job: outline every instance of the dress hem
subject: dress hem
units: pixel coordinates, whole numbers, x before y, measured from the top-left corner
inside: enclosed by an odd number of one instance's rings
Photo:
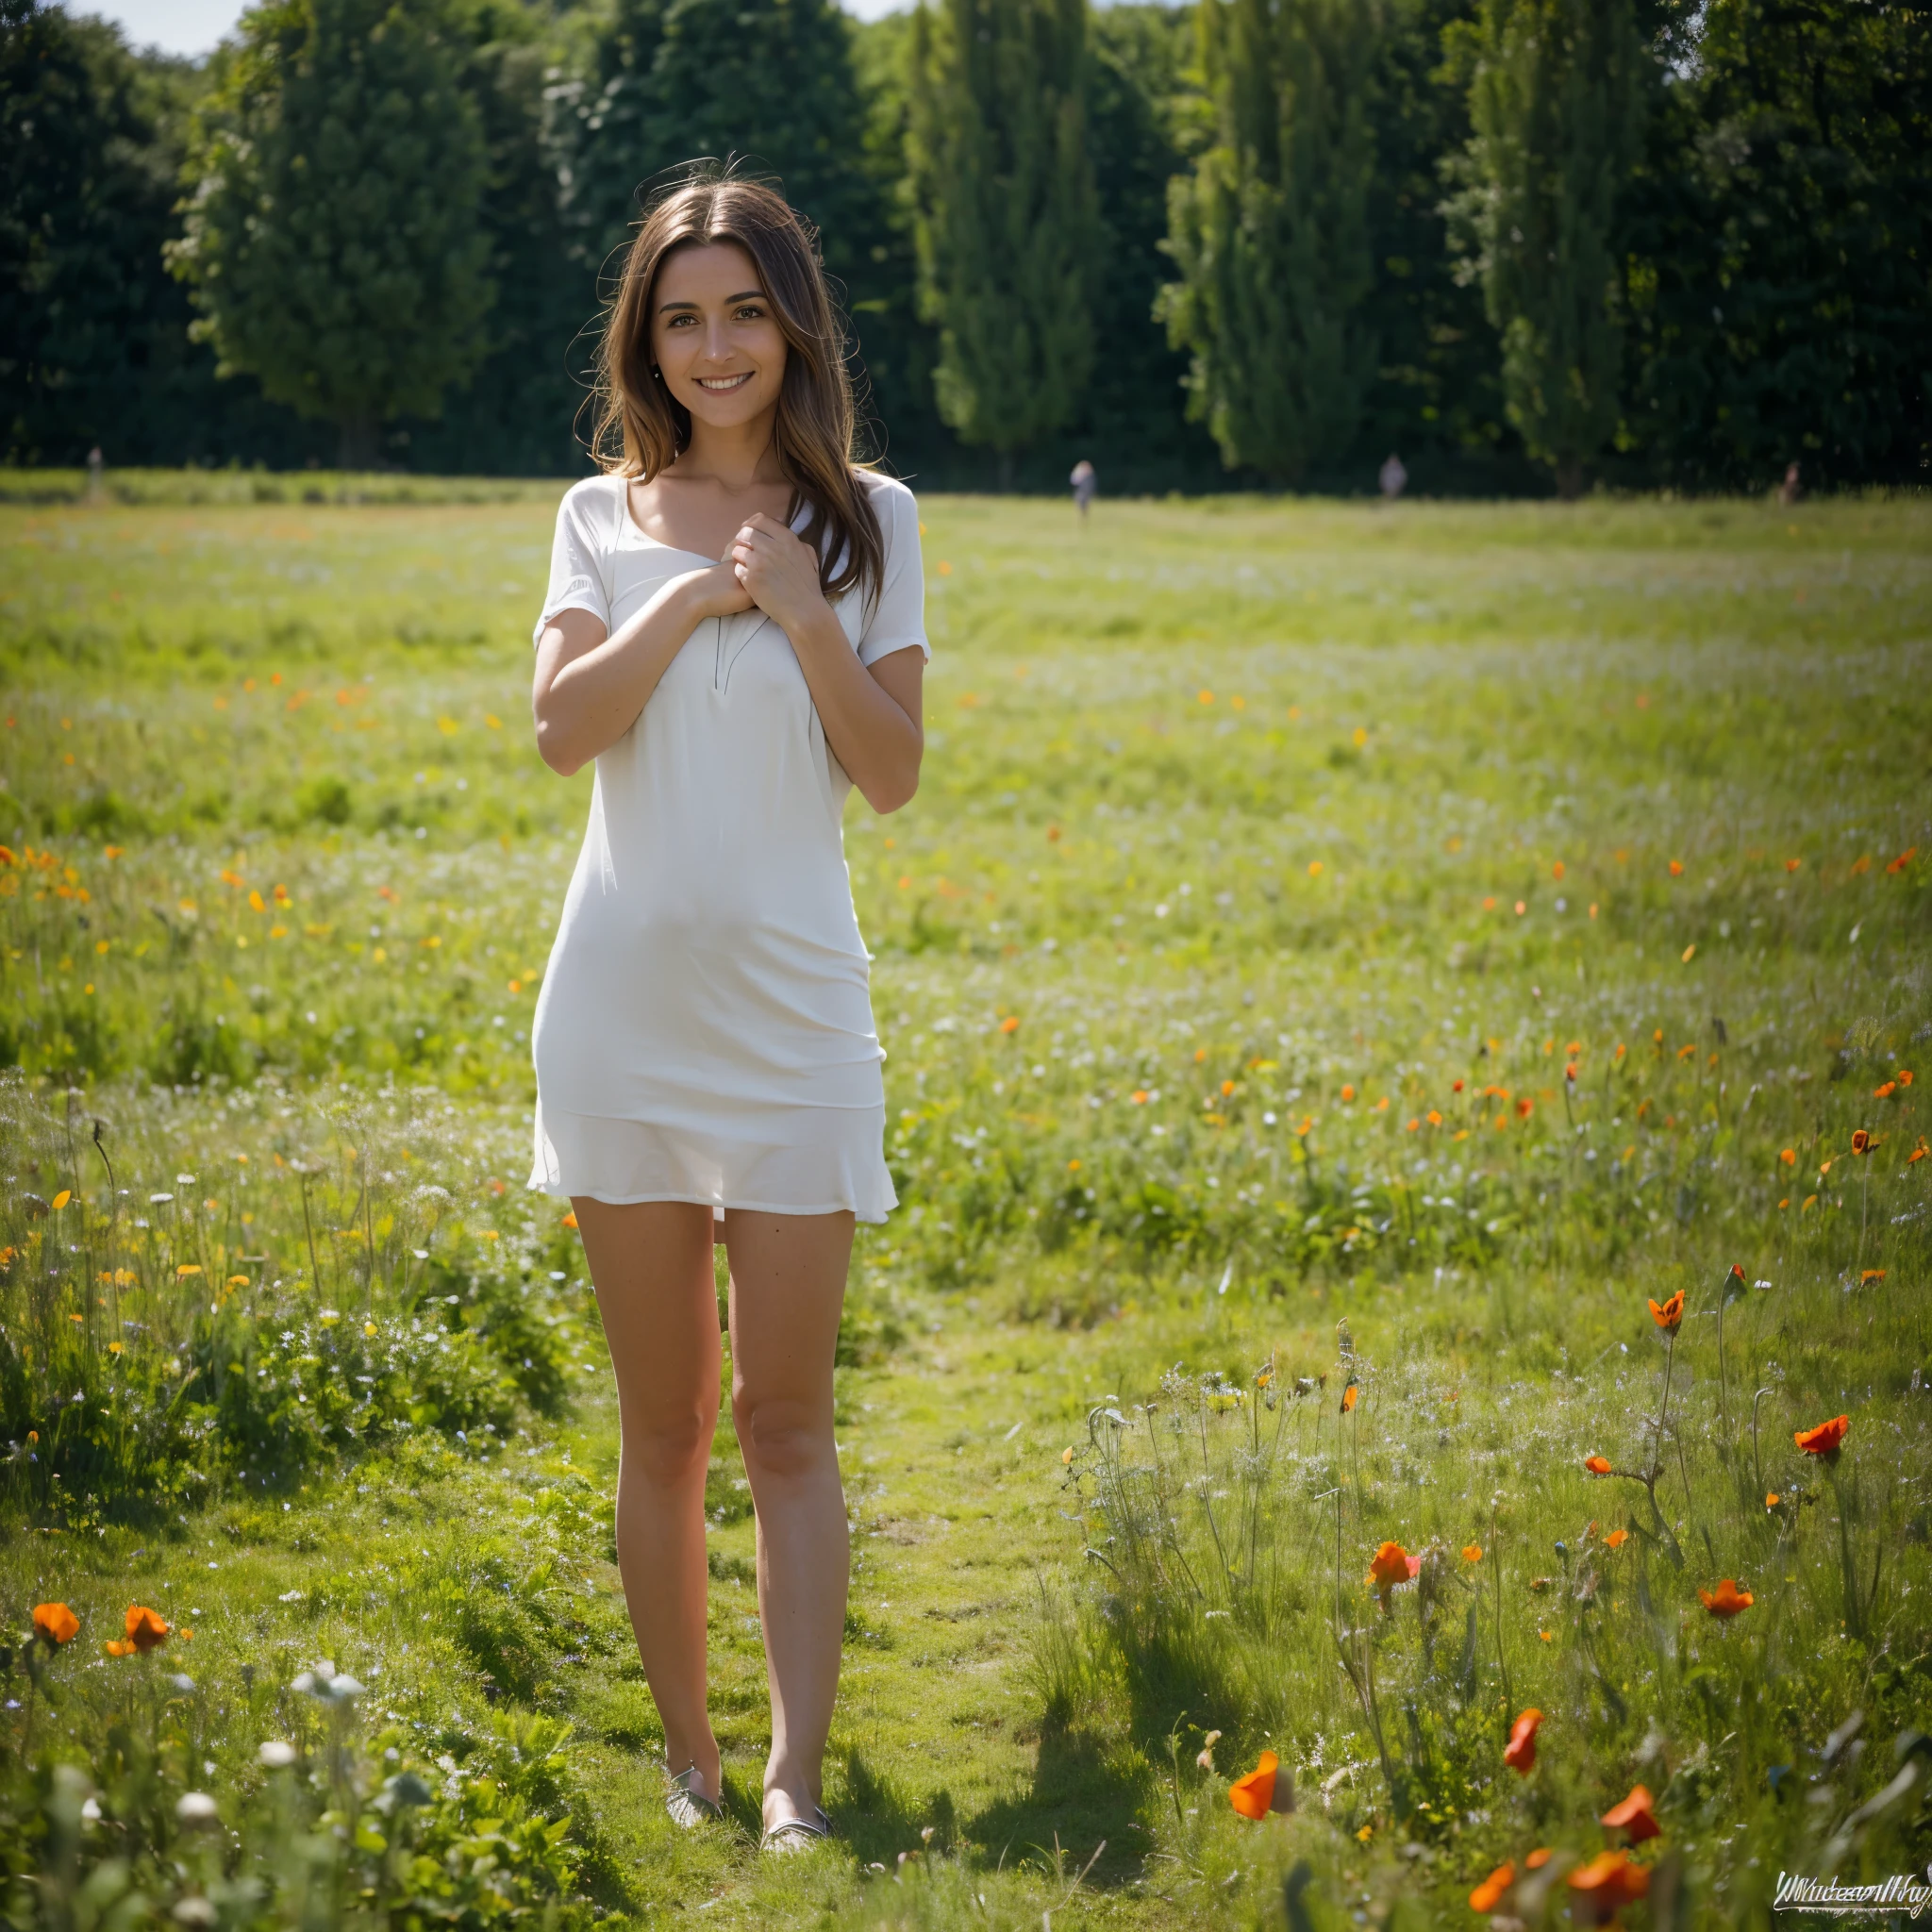
[[[619,1206],[673,1203],[706,1207],[714,1210],[762,1213],[800,1216],[812,1216],[841,1212],[853,1212],[856,1220],[866,1224],[885,1224],[890,1209],[870,1216],[850,1202],[844,1202],[823,1206],[802,1206],[762,1202],[727,1200],[723,1202],[686,1192],[653,1192],[615,1198],[588,1190],[575,1194],[561,1184],[532,1181],[526,1190],[556,1199],[589,1198],[606,1205]]]

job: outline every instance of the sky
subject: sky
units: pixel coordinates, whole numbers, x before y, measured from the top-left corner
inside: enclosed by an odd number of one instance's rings
[[[99,14],[121,25],[137,46],[158,46],[168,53],[197,57],[208,52],[232,28],[243,9],[242,0],[68,0],[73,11]],[[849,10],[868,20],[893,10],[908,0],[841,0]]]

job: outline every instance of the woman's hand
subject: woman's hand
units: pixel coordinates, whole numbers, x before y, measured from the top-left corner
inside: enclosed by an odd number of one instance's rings
[[[739,614],[754,608],[754,598],[741,581],[740,570],[733,559],[728,558],[706,570],[690,573],[678,580],[688,609],[696,620]]]
[[[764,513],[754,513],[734,539],[729,561],[749,599],[795,639],[815,619],[830,612],[820,584],[818,557],[794,532]]]

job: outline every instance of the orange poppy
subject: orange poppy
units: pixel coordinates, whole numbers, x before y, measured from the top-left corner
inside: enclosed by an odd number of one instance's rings
[[[1765,1498],[1765,1507],[1767,1510],[1774,1509],[1780,1502],[1779,1492],[1774,1491],[1768,1491]]]
[[[154,1609],[139,1605],[130,1605],[125,1615],[126,1639],[133,1648],[143,1654],[165,1643],[171,1627]]]
[[[1928,1152],[1928,1147],[1924,1138],[1921,1137],[1920,1141],[1907,1158],[1907,1165],[1913,1164],[1925,1158]]]
[[[1005,1034],[1010,1034],[1018,1030],[1021,1023],[1017,1015],[1008,1015],[1000,1022],[1000,1031]]]
[[[1536,1736],[1543,1716],[1541,1710],[1533,1707],[1523,1711],[1514,1724],[1503,1755],[1505,1764],[1522,1775],[1527,1775],[1534,1766],[1536,1757]]]
[[[1620,1548],[1628,1539],[1630,1531],[1621,1528],[1607,1533],[1604,1539],[1606,1546],[1612,1550]]]
[[[1256,1769],[1238,1779],[1229,1788],[1230,1804],[1239,1814],[1252,1820],[1258,1820],[1266,1816],[1273,1807],[1279,1759],[1273,1751],[1262,1751]]]
[[[1898,1084],[1894,1081],[1886,1081],[1874,1090],[1874,1097],[1882,1098],[1890,1097],[1896,1091]]]
[[[1526,1869],[1532,1871],[1541,1870],[1549,1860],[1553,1854],[1551,1848],[1540,1847],[1531,1851],[1526,1857],[1524,1861]]]
[[[1396,1585],[1407,1582],[1419,1574],[1420,1557],[1410,1557],[1399,1541],[1387,1541],[1380,1545],[1373,1560],[1366,1581],[1385,1596]]]
[[[575,1229],[579,1225],[574,1208],[562,1217],[561,1225],[566,1228]]]
[[[1674,859],[1669,862],[1669,873],[1672,877],[1681,876],[1685,868],[1681,861]]]
[[[1625,1831],[1631,1843],[1639,1843],[1662,1834],[1654,1813],[1654,1799],[1648,1790],[1641,1783],[1634,1786],[1625,1799],[1602,1815],[1601,1823],[1606,1826]]]
[[[53,1648],[62,1647],[78,1633],[78,1619],[65,1603],[54,1602],[37,1605],[32,1610],[32,1622],[35,1633]]]
[[[1457,1078],[1452,1084],[1452,1092],[1459,1092],[1463,1091],[1465,1083],[1463,1079]]]
[[[1469,1905],[1474,1911],[1486,1915],[1491,1913],[1514,1881],[1515,1868],[1512,1862],[1504,1862],[1469,1893]]]
[[[1584,1466],[1588,1472],[1599,1476],[1607,1475],[1612,1473],[1612,1466],[1608,1459],[1599,1455],[1593,1455],[1585,1459]]]
[[[1483,1556],[1482,1546],[1473,1543],[1462,1548],[1461,1555],[1464,1560],[1471,1563],[1478,1562]]]
[[[1887,865],[1887,874],[1897,874],[1905,871],[1916,854],[1917,846],[1908,848]]]
[[[1345,1387],[1341,1397],[1341,1410],[1343,1414],[1353,1410],[1358,1400],[1358,1386],[1352,1377]]]
[[[1781,1163],[1788,1166],[1794,1166],[1797,1158],[1795,1150],[1790,1148],[1783,1149],[1778,1158]]]
[[[1714,1616],[1726,1621],[1753,1606],[1754,1599],[1752,1593],[1739,1591],[1733,1578],[1724,1578],[1714,1592],[1699,1590],[1698,1594],[1705,1607]]]
[[[1650,1873],[1634,1863],[1624,1852],[1607,1851],[1569,1874],[1567,1882],[1574,1896],[1573,1902],[1574,1914],[1581,1924],[1606,1925],[1623,1906],[1647,1895]]]
[[[1855,1157],[1861,1157],[1870,1151],[1873,1144],[1873,1138],[1866,1129],[1854,1130],[1851,1141],[1851,1151]]]
[[[1794,1432],[1794,1442],[1805,1454],[1820,1457],[1831,1457],[1837,1454],[1849,1427],[1849,1415],[1841,1415],[1807,1430]]]
[[[1679,1291],[1661,1306],[1652,1298],[1647,1304],[1657,1326],[1674,1335],[1680,1325],[1684,1315],[1685,1295],[1683,1291]]]
[[[1351,1084],[1344,1084],[1341,1091],[1341,1097],[1343,1102],[1352,1102],[1356,1096],[1356,1088]]]
[[[1530,1097],[1525,1095],[1518,1099],[1516,1103],[1516,1111],[1520,1117],[1526,1118],[1533,1112],[1534,1103]]]

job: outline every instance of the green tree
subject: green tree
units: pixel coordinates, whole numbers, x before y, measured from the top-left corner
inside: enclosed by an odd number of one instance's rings
[[[378,426],[403,412],[433,418],[446,391],[465,381],[487,348],[490,242],[477,218],[487,177],[478,112],[459,83],[460,54],[430,8],[388,0],[275,0],[244,16],[241,46],[218,57],[214,89],[198,113],[187,171],[191,208],[171,261],[191,287],[223,372],[253,374],[268,397],[339,426],[343,467],[366,466],[376,458]]]
[[[1003,485],[1009,484],[1013,455],[1074,418],[1091,373],[1095,346],[1092,307],[1100,237],[1098,204],[1086,134],[1087,0],[947,0],[938,19],[923,5],[915,16],[908,168],[914,199],[923,309],[941,334],[935,386],[941,414],[963,441],[999,453]]]
[[[1807,483],[1924,483],[1932,464],[1932,11],[1840,0],[1708,0],[1681,23],[1680,80],[1665,92],[1632,208],[1630,316],[1635,366],[1630,424],[1655,479],[1697,487],[1764,488],[1796,459]]]
[[[1282,480],[1298,478],[1312,460],[1350,443],[1377,365],[1377,340],[1364,303],[1374,284],[1368,200],[1377,160],[1373,104],[1383,18],[1374,0],[1200,0],[1201,51],[1217,123],[1215,143],[1170,189],[1168,246],[1180,276],[1163,291],[1161,309],[1175,343],[1191,350],[1193,407],[1208,424],[1228,465],[1248,464]]]
[[[1648,77],[1656,72],[1638,32],[1631,0],[1485,0],[1478,20],[1458,39],[1470,71],[1471,139],[1457,165],[1461,188],[1451,204],[1465,273],[1481,283],[1491,322],[1501,337],[1507,410],[1531,456],[1552,467],[1561,493],[1574,496],[1620,422],[1622,354],[1618,220],[1641,140]]]

